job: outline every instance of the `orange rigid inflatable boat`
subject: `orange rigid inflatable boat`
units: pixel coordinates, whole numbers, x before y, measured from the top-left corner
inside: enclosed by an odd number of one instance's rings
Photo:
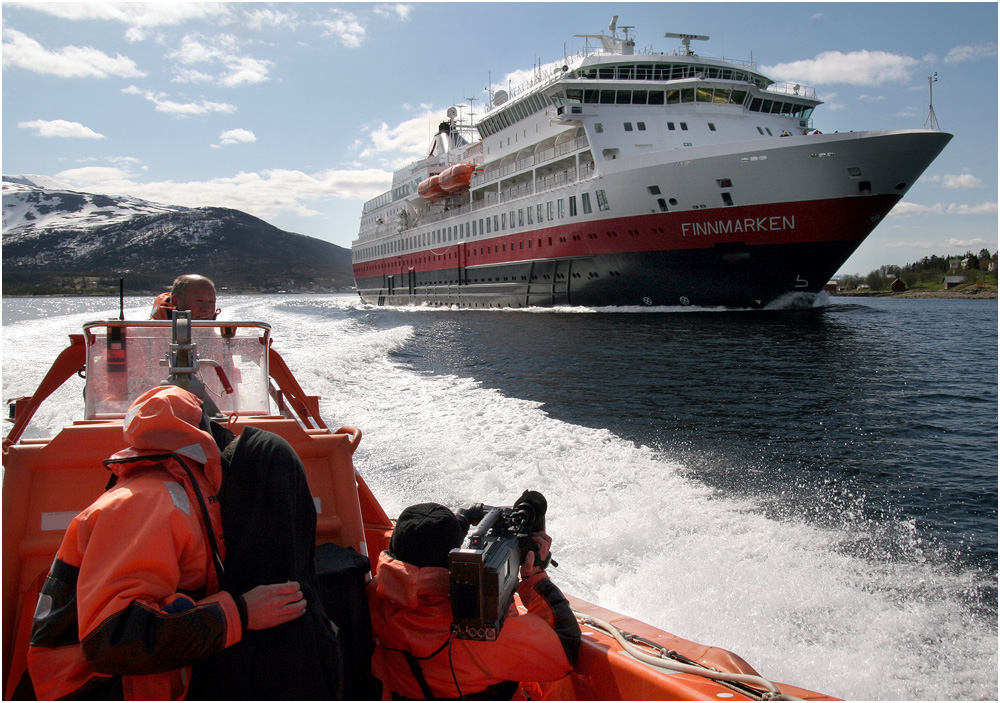
[[[249,425],[273,432],[288,440],[303,462],[317,512],[317,545],[330,542],[367,554],[375,565],[379,553],[386,548],[394,526],[351,459],[363,436],[360,430],[345,425],[332,430],[319,414],[319,397],[306,394],[272,344],[269,325],[259,322],[190,321],[183,312],[173,321],[100,321],[86,324],[54,362],[33,396],[11,401],[14,426],[3,441],[3,698],[14,699],[28,688],[26,655],[33,614],[39,591],[70,520],[102,493],[109,477],[102,461],[125,447],[121,425],[127,408],[140,393],[161,384],[169,371],[171,381],[206,397],[217,417],[237,435]],[[559,682],[522,684],[522,693],[535,700],[836,700],[828,696],[765,679],[737,654],[688,641],[657,628],[569,596],[584,634],[577,669]],[[40,403],[82,368],[87,378],[83,416],[47,439],[21,439],[25,429]]]

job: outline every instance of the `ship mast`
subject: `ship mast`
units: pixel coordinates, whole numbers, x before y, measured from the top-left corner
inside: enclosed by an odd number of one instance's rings
[[[933,83],[938,81],[938,73],[934,72],[931,76],[928,76],[929,88],[929,114],[924,124],[924,128],[936,131],[941,131],[935,114],[933,104]]]

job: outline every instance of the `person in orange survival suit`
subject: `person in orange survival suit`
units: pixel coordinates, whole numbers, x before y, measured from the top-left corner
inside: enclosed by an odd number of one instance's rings
[[[170,292],[161,294],[155,299],[151,313],[150,319],[161,320],[170,320],[170,310],[191,311],[191,318],[195,320],[215,320],[219,312],[216,306],[217,301],[214,283],[206,277],[195,274],[187,274],[176,277]]]
[[[461,546],[467,528],[450,509],[432,502],[409,507],[399,515],[388,549],[379,556],[377,575],[367,587],[376,643],[372,667],[373,674],[383,682],[383,700],[471,697],[479,699],[510,699],[518,690],[518,682],[554,681],[565,677],[575,666],[582,634],[566,598],[535,562],[535,553],[530,551],[520,571],[521,580],[517,590],[528,612],[520,615],[513,603],[496,641],[475,641],[455,638],[451,632],[452,614],[449,586],[448,556],[450,549]],[[546,562],[552,539],[542,532],[534,534],[542,564]]]
[[[258,586],[240,596],[218,590],[224,546],[217,492],[221,485],[222,469],[218,445],[206,427],[200,401],[190,392],[170,385],[146,391],[132,404],[124,420],[124,438],[132,445],[105,462],[118,481],[71,522],[46,580],[35,612],[27,663],[37,697],[42,700],[67,697],[145,700],[178,700],[186,695],[191,663],[239,642],[244,631],[273,627],[300,617],[307,607],[297,582]]]

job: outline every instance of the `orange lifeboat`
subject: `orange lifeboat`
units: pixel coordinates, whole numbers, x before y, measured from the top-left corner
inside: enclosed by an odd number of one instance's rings
[[[451,166],[441,173],[439,179],[440,187],[448,193],[453,193],[468,188],[476,168],[474,164],[466,163],[459,163]]]
[[[447,196],[448,192],[442,188],[439,182],[440,178],[437,174],[420,182],[418,186],[418,193],[420,197],[426,200],[437,200]]]

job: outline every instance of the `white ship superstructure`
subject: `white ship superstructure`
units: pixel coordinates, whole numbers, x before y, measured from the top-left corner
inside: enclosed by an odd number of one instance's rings
[[[609,34],[585,35],[587,46],[576,56],[537,72],[533,79],[510,92],[498,91],[479,120],[461,120],[458,109],[450,108],[426,158],[395,172],[391,190],[365,204],[359,236],[352,246],[357,287],[364,301],[380,304],[440,303],[466,306],[601,305],[684,305],[760,307],[790,292],[817,293],[947,144],[952,135],[926,129],[820,134],[812,128],[811,113],[821,103],[812,87],[772,82],[750,63],[697,56],[689,44],[706,36],[667,34],[683,43],[673,54],[637,52],[628,27],[619,32],[613,22]]]

